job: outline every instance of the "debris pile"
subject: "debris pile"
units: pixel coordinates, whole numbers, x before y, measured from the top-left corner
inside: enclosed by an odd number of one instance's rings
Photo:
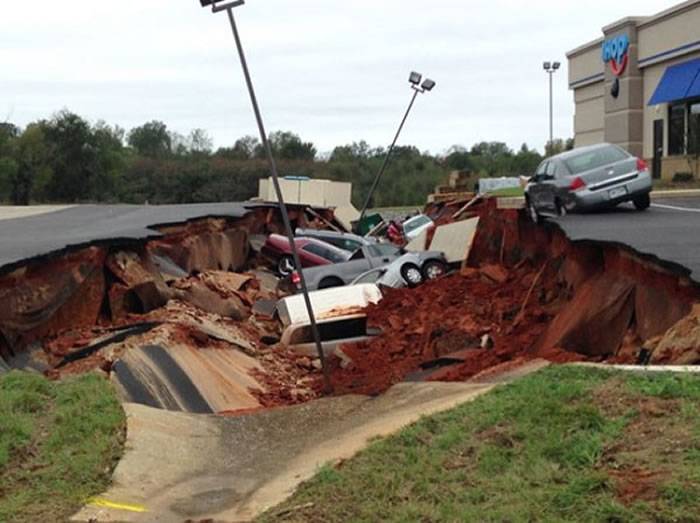
[[[90,371],[102,372],[113,381],[124,400],[175,410],[234,414],[308,401],[323,395],[320,362],[312,355],[291,351],[281,340],[287,313],[273,314],[280,295],[273,274],[251,269],[250,233],[275,230],[275,209],[265,208],[240,220],[203,219],[182,225],[162,228],[163,236],[139,244],[91,246],[53,258],[29,263],[0,278],[0,364],[16,368],[32,368],[55,378]],[[327,311],[318,315],[325,329],[336,329],[330,339],[361,339],[323,321],[342,313],[362,316],[357,326],[380,333],[367,341],[345,344],[328,359],[335,393],[378,394],[405,379],[458,381],[537,358],[558,362],[587,361],[700,364],[700,288],[684,275],[618,245],[570,241],[556,225],[535,226],[519,210],[498,210],[494,199],[476,197],[433,203],[425,211],[438,226],[419,241],[427,245],[437,243],[453,249],[458,271],[414,289],[385,289],[365,310],[349,309],[346,290],[315,296]]]
[[[692,306],[700,301],[700,288],[684,276],[618,246],[590,242],[572,243],[557,226],[536,227],[518,210],[496,210],[494,199],[473,202],[466,211],[464,202],[438,202],[431,207],[433,220],[447,223],[456,215],[481,218],[468,263],[460,272],[413,290],[389,290],[382,302],[367,309],[370,326],[382,329],[383,333],[370,341],[343,346],[342,352],[352,363],[341,368],[337,360],[332,376],[337,392],[377,394],[403,379],[442,380],[462,380],[505,362],[542,358],[557,362],[584,360],[632,363],[700,363],[700,347],[697,343],[697,309]]]
[[[337,393],[377,394],[406,378],[449,381],[464,380],[490,367],[522,357],[545,357],[562,361],[582,360],[583,356],[554,349],[536,352],[533,347],[563,303],[553,278],[545,277],[535,281],[537,271],[527,261],[510,270],[498,265],[486,265],[480,269],[470,268],[415,289],[388,290],[384,300],[368,309],[369,325],[383,329],[383,335],[369,341],[345,346],[342,351],[353,363],[345,368],[334,368],[333,380]],[[536,296],[525,302],[529,294]]]

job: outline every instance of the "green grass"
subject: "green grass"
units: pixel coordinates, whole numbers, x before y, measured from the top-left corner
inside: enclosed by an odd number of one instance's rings
[[[0,377],[0,522],[65,521],[91,496],[102,492],[109,483],[112,471],[121,454],[125,425],[125,416],[109,382],[93,373],[61,382],[52,382],[37,374],[13,372]]]
[[[490,191],[488,194],[495,197],[520,197],[524,196],[524,188],[520,187],[513,187],[511,188],[506,188]]]
[[[700,395],[700,377],[659,374],[646,376],[569,366],[553,367],[502,388],[451,411],[424,419],[392,437],[376,442],[354,458],[336,467],[326,465],[315,478],[303,485],[291,499],[260,517],[262,521],[342,522],[347,521],[491,521],[495,522],[556,521],[700,521],[700,422],[697,406]]]

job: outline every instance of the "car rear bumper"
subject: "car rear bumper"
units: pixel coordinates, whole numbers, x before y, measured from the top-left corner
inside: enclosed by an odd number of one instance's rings
[[[613,185],[598,189],[593,190],[586,188],[570,193],[570,197],[566,205],[567,209],[572,210],[580,210],[616,204],[631,200],[649,193],[652,189],[652,182],[651,177],[648,171],[642,171],[636,178]]]

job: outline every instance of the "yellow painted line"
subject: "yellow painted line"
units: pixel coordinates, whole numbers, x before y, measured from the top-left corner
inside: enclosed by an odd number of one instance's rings
[[[105,508],[109,508],[133,512],[141,513],[148,512],[145,506],[137,504],[119,503],[111,501],[106,499],[100,498],[92,498],[88,501],[88,505],[96,507]]]

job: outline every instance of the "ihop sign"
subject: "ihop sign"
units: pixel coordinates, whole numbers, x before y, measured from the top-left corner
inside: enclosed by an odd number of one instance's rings
[[[609,63],[613,74],[618,77],[623,74],[628,64],[629,58],[629,53],[630,41],[628,35],[625,34],[605,41],[602,46],[602,58],[605,64]]]

